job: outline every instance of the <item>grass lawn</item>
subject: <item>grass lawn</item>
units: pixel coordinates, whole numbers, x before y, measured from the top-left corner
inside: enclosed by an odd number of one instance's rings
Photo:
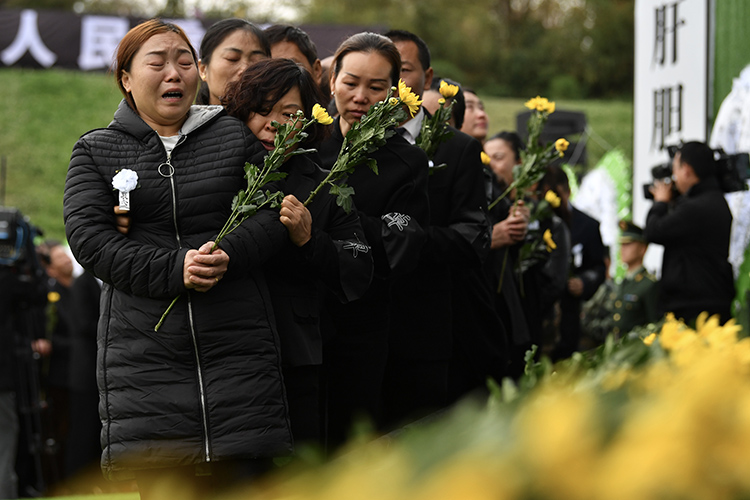
[[[120,99],[119,93],[111,77],[100,73],[87,73],[75,71],[1,69],[0,74],[0,110],[0,157],[6,157],[7,175],[3,185],[5,196],[0,203],[18,208],[31,219],[32,223],[44,231],[46,237],[64,238],[62,214],[62,200],[65,177],[73,145],[80,136],[89,129],[107,126]]]
[[[107,126],[121,98],[111,74],[58,70],[0,69],[0,139],[0,157],[4,157],[7,165],[7,179],[0,181],[0,189],[5,195],[0,204],[19,208],[47,237],[64,238],[62,215],[62,199],[65,177],[72,147],[80,135],[93,128]],[[632,101],[593,101],[557,101],[557,109],[580,110],[585,112],[596,137],[588,141],[589,166],[593,166],[610,147],[620,146],[628,157],[632,159]],[[525,99],[495,98],[483,97],[490,117],[490,132],[515,129],[515,115],[523,109]]]

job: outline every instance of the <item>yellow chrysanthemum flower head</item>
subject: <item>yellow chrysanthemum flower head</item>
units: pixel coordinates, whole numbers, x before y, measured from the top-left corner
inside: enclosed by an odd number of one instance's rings
[[[484,165],[489,165],[490,163],[490,158],[483,150],[480,154],[480,156],[481,160]]]
[[[543,235],[543,239],[547,246],[547,251],[550,252],[558,247],[552,238],[551,231],[550,229],[546,229]]]
[[[524,106],[533,111],[544,112],[550,114],[555,111],[555,103],[551,101],[544,97],[536,96],[525,103]]]
[[[560,205],[561,201],[559,197],[554,191],[550,190],[548,190],[545,194],[545,199],[549,204],[551,206],[554,208],[558,208]]]
[[[451,98],[455,96],[458,92],[459,88],[457,85],[453,85],[449,84],[442,79],[440,83],[439,90],[440,94],[445,98]]]
[[[442,106],[446,103],[446,102],[445,98],[442,98],[442,97],[438,100],[438,104]]]
[[[417,113],[422,102],[417,95],[412,92],[411,87],[407,87],[403,80],[399,79],[398,86],[399,97],[403,103],[407,106],[412,117]]]
[[[569,145],[569,141],[563,138],[559,138],[555,143],[555,148],[559,153],[560,157],[564,156],[564,152],[568,149]]]
[[[313,107],[312,112],[313,118],[319,123],[323,125],[330,125],[334,120],[320,104],[316,103]]]
[[[656,339],[657,337],[656,333],[652,333],[643,339],[643,343],[648,346],[651,346]]]
[[[399,99],[395,97],[391,97],[389,100],[389,104],[393,106],[397,105],[399,103]]]
[[[55,291],[49,291],[47,297],[48,302],[52,303],[56,303],[57,302],[61,299],[61,295],[57,292]]]

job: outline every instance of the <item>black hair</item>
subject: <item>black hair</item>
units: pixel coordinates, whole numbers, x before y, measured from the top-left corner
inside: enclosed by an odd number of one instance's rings
[[[305,57],[312,67],[318,58],[317,48],[310,38],[307,33],[297,27],[290,25],[277,24],[267,27],[264,31],[271,47],[278,43],[286,41],[292,43],[297,46],[300,51]]]
[[[270,44],[263,30],[256,25],[246,20],[238,18],[231,18],[219,21],[213,24],[205,33],[201,42],[199,54],[201,63],[207,66],[210,64],[213,53],[218,46],[230,35],[238,30],[244,30],[253,34],[256,38],[266,56],[270,58],[271,56]],[[210,95],[207,83],[202,81],[196,97],[196,104],[209,104],[210,100]]]
[[[705,143],[696,141],[692,141],[684,144],[678,149],[680,156],[680,163],[684,163],[691,166],[696,175],[699,179],[703,180],[716,175],[716,167],[713,150]]]
[[[430,89],[435,91],[439,91],[441,81],[445,81],[448,85],[454,85],[458,87],[458,93],[452,98],[454,103],[452,110],[452,117],[454,121],[454,127],[460,130],[463,124],[466,106],[462,86],[457,82],[447,78],[434,77],[432,81]]]
[[[386,59],[391,65],[391,86],[397,86],[400,77],[401,63],[401,58],[398,50],[390,39],[380,34],[369,32],[363,32],[351,36],[341,44],[334,55],[331,65],[332,71],[332,78],[336,78],[341,70],[341,63],[343,59],[347,54],[356,52],[373,53],[377,53]]]
[[[237,81],[229,84],[222,102],[228,114],[237,118],[246,123],[251,114],[258,113],[265,115],[269,113],[280,99],[293,88],[298,87],[305,116],[311,117],[313,105],[323,102],[323,97],[317,84],[310,73],[304,67],[289,59],[267,59],[258,62],[246,69]],[[325,126],[316,123],[307,129],[308,137],[301,144],[306,147],[317,144],[322,141],[326,132]]]
[[[486,140],[488,142],[493,140],[500,139],[505,141],[509,144],[515,155],[516,161],[520,160],[521,156],[520,155],[521,151],[525,149],[525,146],[520,136],[516,132],[506,131],[502,131],[495,134]]]
[[[390,30],[383,35],[391,39],[394,43],[399,42],[404,42],[408,41],[412,42],[417,46],[418,52],[418,58],[424,72],[431,67],[431,57],[429,48],[425,42],[420,37],[415,34],[405,30]]]

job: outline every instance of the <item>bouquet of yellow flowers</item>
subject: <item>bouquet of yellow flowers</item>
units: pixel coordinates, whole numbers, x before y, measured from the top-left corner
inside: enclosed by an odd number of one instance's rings
[[[515,166],[513,170],[513,182],[501,195],[488,206],[490,210],[511,191],[516,189],[516,200],[522,199],[528,192],[530,188],[542,178],[548,166],[558,157],[562,157],[570,144],[563,137],[551,144],[540,144],[539,137],[549,117],[555,110],[555,103],[545,98],[538,96],[524,103],[526,107],[533,111],[528,123],[528,138],[526,148],[521,154],[521,163]]]
[[[434,165],[432,161],[439,145],[451,138],[454,134],[448,127],[448,122],[451,117],[454,100],[446,105],[447,99],[451,99],[457,94],[459,89],[457,85],[451,85],[443,80],[440,83],[439,91],[442,97],[438,101],[439,106],[434,115],[423,120],[420,133],[416,140],[416,145],[425,151],[430,161],[430,176],[436,171],[447,166],[446,164]]]
[[[330,186],[330,194],[337,196],[337,203],[348,213],[352,207],[351,197],[354,193],[354,189],[342,183],[345,176],[353,172],[355,167],[364,163],[377,174],[378,172],[376,161],[366,156],[385,144],[386,140],[396,133],[394,127],[406,119],[405,106],[412,116],[417,112],[421,103],[418,98],[400,79],[397,88],[392,86],[384,100],[374,104],[360,120],[354,123],[344,139],[337,159],[324,180],[313,190],[303,205],[308,205],[325,185]],[[393,95],[397,92],[398,96]]]

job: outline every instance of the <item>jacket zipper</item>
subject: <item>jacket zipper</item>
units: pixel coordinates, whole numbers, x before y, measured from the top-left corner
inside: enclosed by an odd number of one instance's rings
[[[189,326],[196,364],[199,387],[199,396],[204,437],[204,458],[206,462],[211,462],[211,456],[208,429],[207,405],[204,384],[202,366],[199,354],[196,332],[195,333],[191,296],[189,291],[187,295]],[[178,246],[182,248],[181,240],[177,222],[176,189],[174,178],[175,169],[171,163],[172,152],[167,152],[167,159],[166,163],[169,167],[170,174],[169,177],[171,189],[173,221]],[[185,136],[181,136],[173,150],[177,147]]]

